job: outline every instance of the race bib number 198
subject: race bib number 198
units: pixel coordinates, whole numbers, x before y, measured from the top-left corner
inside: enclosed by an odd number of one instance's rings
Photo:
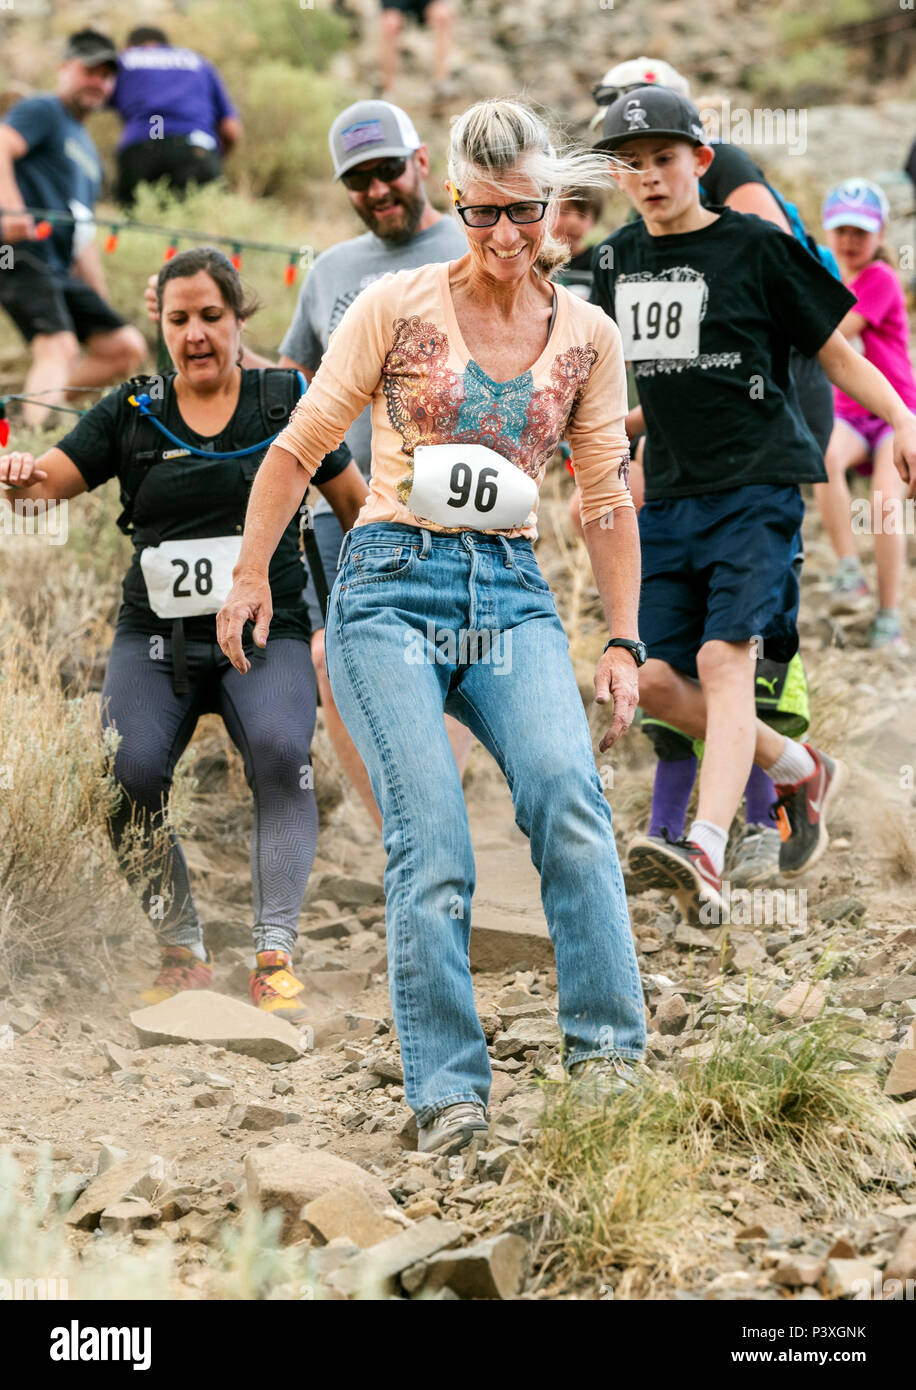
[[[617,321],[622,337],[625,358],[629,361],[696,358],[699,354],[699,328],[704,286],[702,282],[655,281],[626,281],[617,285],[615,293],[615,308]]]

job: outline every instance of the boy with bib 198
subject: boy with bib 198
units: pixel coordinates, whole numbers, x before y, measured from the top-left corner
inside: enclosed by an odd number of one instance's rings
[[[758,217],[700,205],[699,183],[713,156],[694,105],[676,92],[649,86],[620,96],[605,112],[600,147],[615,155],[614,175],[641,217],[610,236],[597,253],[593,296],[621,329],[625,357],[634,364],[648,427],[645,502],[639,516],[643,571],[639,626],[651,656],[639,680],[643,710],[706,742],[697,815],[684,840],[642,837],[629,847],[629,870],[641,885],[671,890],[687,917],[698,917],[703,901],[723,911],[720,893],[727,835],[753,761],[776,782],[784,829],[779,865],[783,875],[798,875],[817,860],[827,846],[825,814],[842,778],[843,766],[812,746],[787,739],[754,717],[754,655],[788,662],[797,648],[798,582],[793,564],[803,513],[800,483],[825,481],[822,458],[790,392],[789,358],[792,347],[817,358],[832,382],[896,431],[895,465],[912,493],[916,492],[916,423],[901,399],[875,368],[852,350],[838,327],[855,300],[801,243]]]

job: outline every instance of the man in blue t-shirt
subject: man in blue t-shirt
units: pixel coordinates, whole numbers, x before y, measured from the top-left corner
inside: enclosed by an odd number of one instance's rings
[[[101,189],[102,169],[95,145],[83,126],[88,116],[103,107],[114,85],[117,55],[109,39],[88,28],[70,37],[58,72],[55,92],[26,98],[8,110],[0,127],[0,239],[8,252],[0,271],[0,302],[31,347],[32,358],[23,393],[41,400],[24,404],[26,424],[42,425],[51,403],[63,401],[68,389],[98,387],[131,375],[144,359],[147,347],[141,334],[116,313],[106,301],[106,289],[95,239],[93,209]]]
[[[166,178],[172,191],[182,192],[190,185],[210,182],[222,174],[222,155],[238,142],[243,126],[215,67],[191,49],[172,46],[162,29],[144,25],[131,31],[118,61],[117,79],[110,101],[125,123],[118,149],[118,198],[129,206],[139,183]]]

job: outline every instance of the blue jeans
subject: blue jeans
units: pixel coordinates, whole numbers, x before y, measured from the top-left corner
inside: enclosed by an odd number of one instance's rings
[[[393,1013],[402,1051],[406,1098],[421,1125],[454,1102],[488,1102],[491,1078],[486,1042],[475,1008],[468,956],[475,868],[461,781],[445,729],[443,710],[465,724],[496,759],[512,791],[516,822],[528,837],[557,964],[560,1024],[566,1065],[598,1056],[640,1058],[645,1048],[644,1008],[610,813],[595,766],[590,733],[568,653],[566,636],[529,542],[472,532],[449,536],[394,523],[374,523],[348,533],[329,605],[325,659],[336,704],[367,769],[383,821],[389,976]]]

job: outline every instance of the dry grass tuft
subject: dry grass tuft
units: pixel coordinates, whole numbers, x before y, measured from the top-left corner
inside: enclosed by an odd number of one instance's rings
[[[896,1113],[849,1052],[850,1036],[829,1016],[813,1024],[766,1034],[751,1023],[739,1031],[718,1033],[711,1057],[686,1064],[682,1075],[645,1072],[642,1086],[629,1095],[604,1105],[585,1102],[567,1082],[545,1087],[548,1101],[534,1149],[518,1159],[519,1187],[505,1201],[541,1223],[542,1280],[573,1282],[587,1276],[627,1273],[630,1289],[648,1291],[656,1280],[690,1267],[685,1235],[713,1213],[707,1175],[711,1169],[756,1168],[757,1192],[796,1197],[825,1217],[849,1217],[867,1207],[866,1189],[913,1176],[913,1161],[901,1139]]]

